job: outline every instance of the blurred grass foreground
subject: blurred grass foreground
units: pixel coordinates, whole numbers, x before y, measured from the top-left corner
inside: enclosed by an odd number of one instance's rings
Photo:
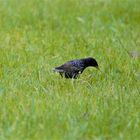
[[[0,140],[140,140],[140,0],[0,0]],[[92,68],[86,69],[79,79],[73,81],[61,78],[58,74],[52,72],[52,68],[72,59],[88,57],[86,56],[91,56],[97,59],[101,72]]]

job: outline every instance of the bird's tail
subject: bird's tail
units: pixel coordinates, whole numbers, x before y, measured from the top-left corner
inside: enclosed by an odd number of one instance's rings
[[[54,68],[53,67],[53,72],[64,72],[62,69]]]

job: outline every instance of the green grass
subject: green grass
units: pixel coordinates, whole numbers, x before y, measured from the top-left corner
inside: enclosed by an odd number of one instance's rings
[[[48,0],[0,0],[0,140],[91,140],[140,140],[140,57],[133,58],[127,53],[134,51],[140,52],[140,0]],[[92,68],[87,68],[78,80],[72,80],[63,79],[57,74],[52,72],[52,68],[61,64],[68,60],[86,57],[91,56],[97,59],[102,73]]]

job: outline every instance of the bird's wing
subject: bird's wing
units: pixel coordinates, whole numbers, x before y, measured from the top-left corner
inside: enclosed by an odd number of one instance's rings
[[[66,63],[58,67],[54,68],[54,70],[53,71],[62,73],[67,72],[72,72],[70,71],[79,72],[81,70],[79,68],[75,66],[70,63]]]
[[[75,60],[73,61],[69,61],[70,64],[74,67],[78,68],[80,70],[78,71],[83,71],[84,67],[84,65],[83,61],[79,60]]]

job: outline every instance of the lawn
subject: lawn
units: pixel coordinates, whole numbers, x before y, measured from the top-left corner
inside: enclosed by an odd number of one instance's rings
[[[0,0],[0,140],[140,140],[140,0]],[[93,68],[86,69],[79,79],[73,80],[62,78],[57,73],[53,73],[52,69],[67,61],[72,59],[88,57],[89,56],[93,57],[98,61],[101,72]],[[131,55],[134,51],[136,55]]]

